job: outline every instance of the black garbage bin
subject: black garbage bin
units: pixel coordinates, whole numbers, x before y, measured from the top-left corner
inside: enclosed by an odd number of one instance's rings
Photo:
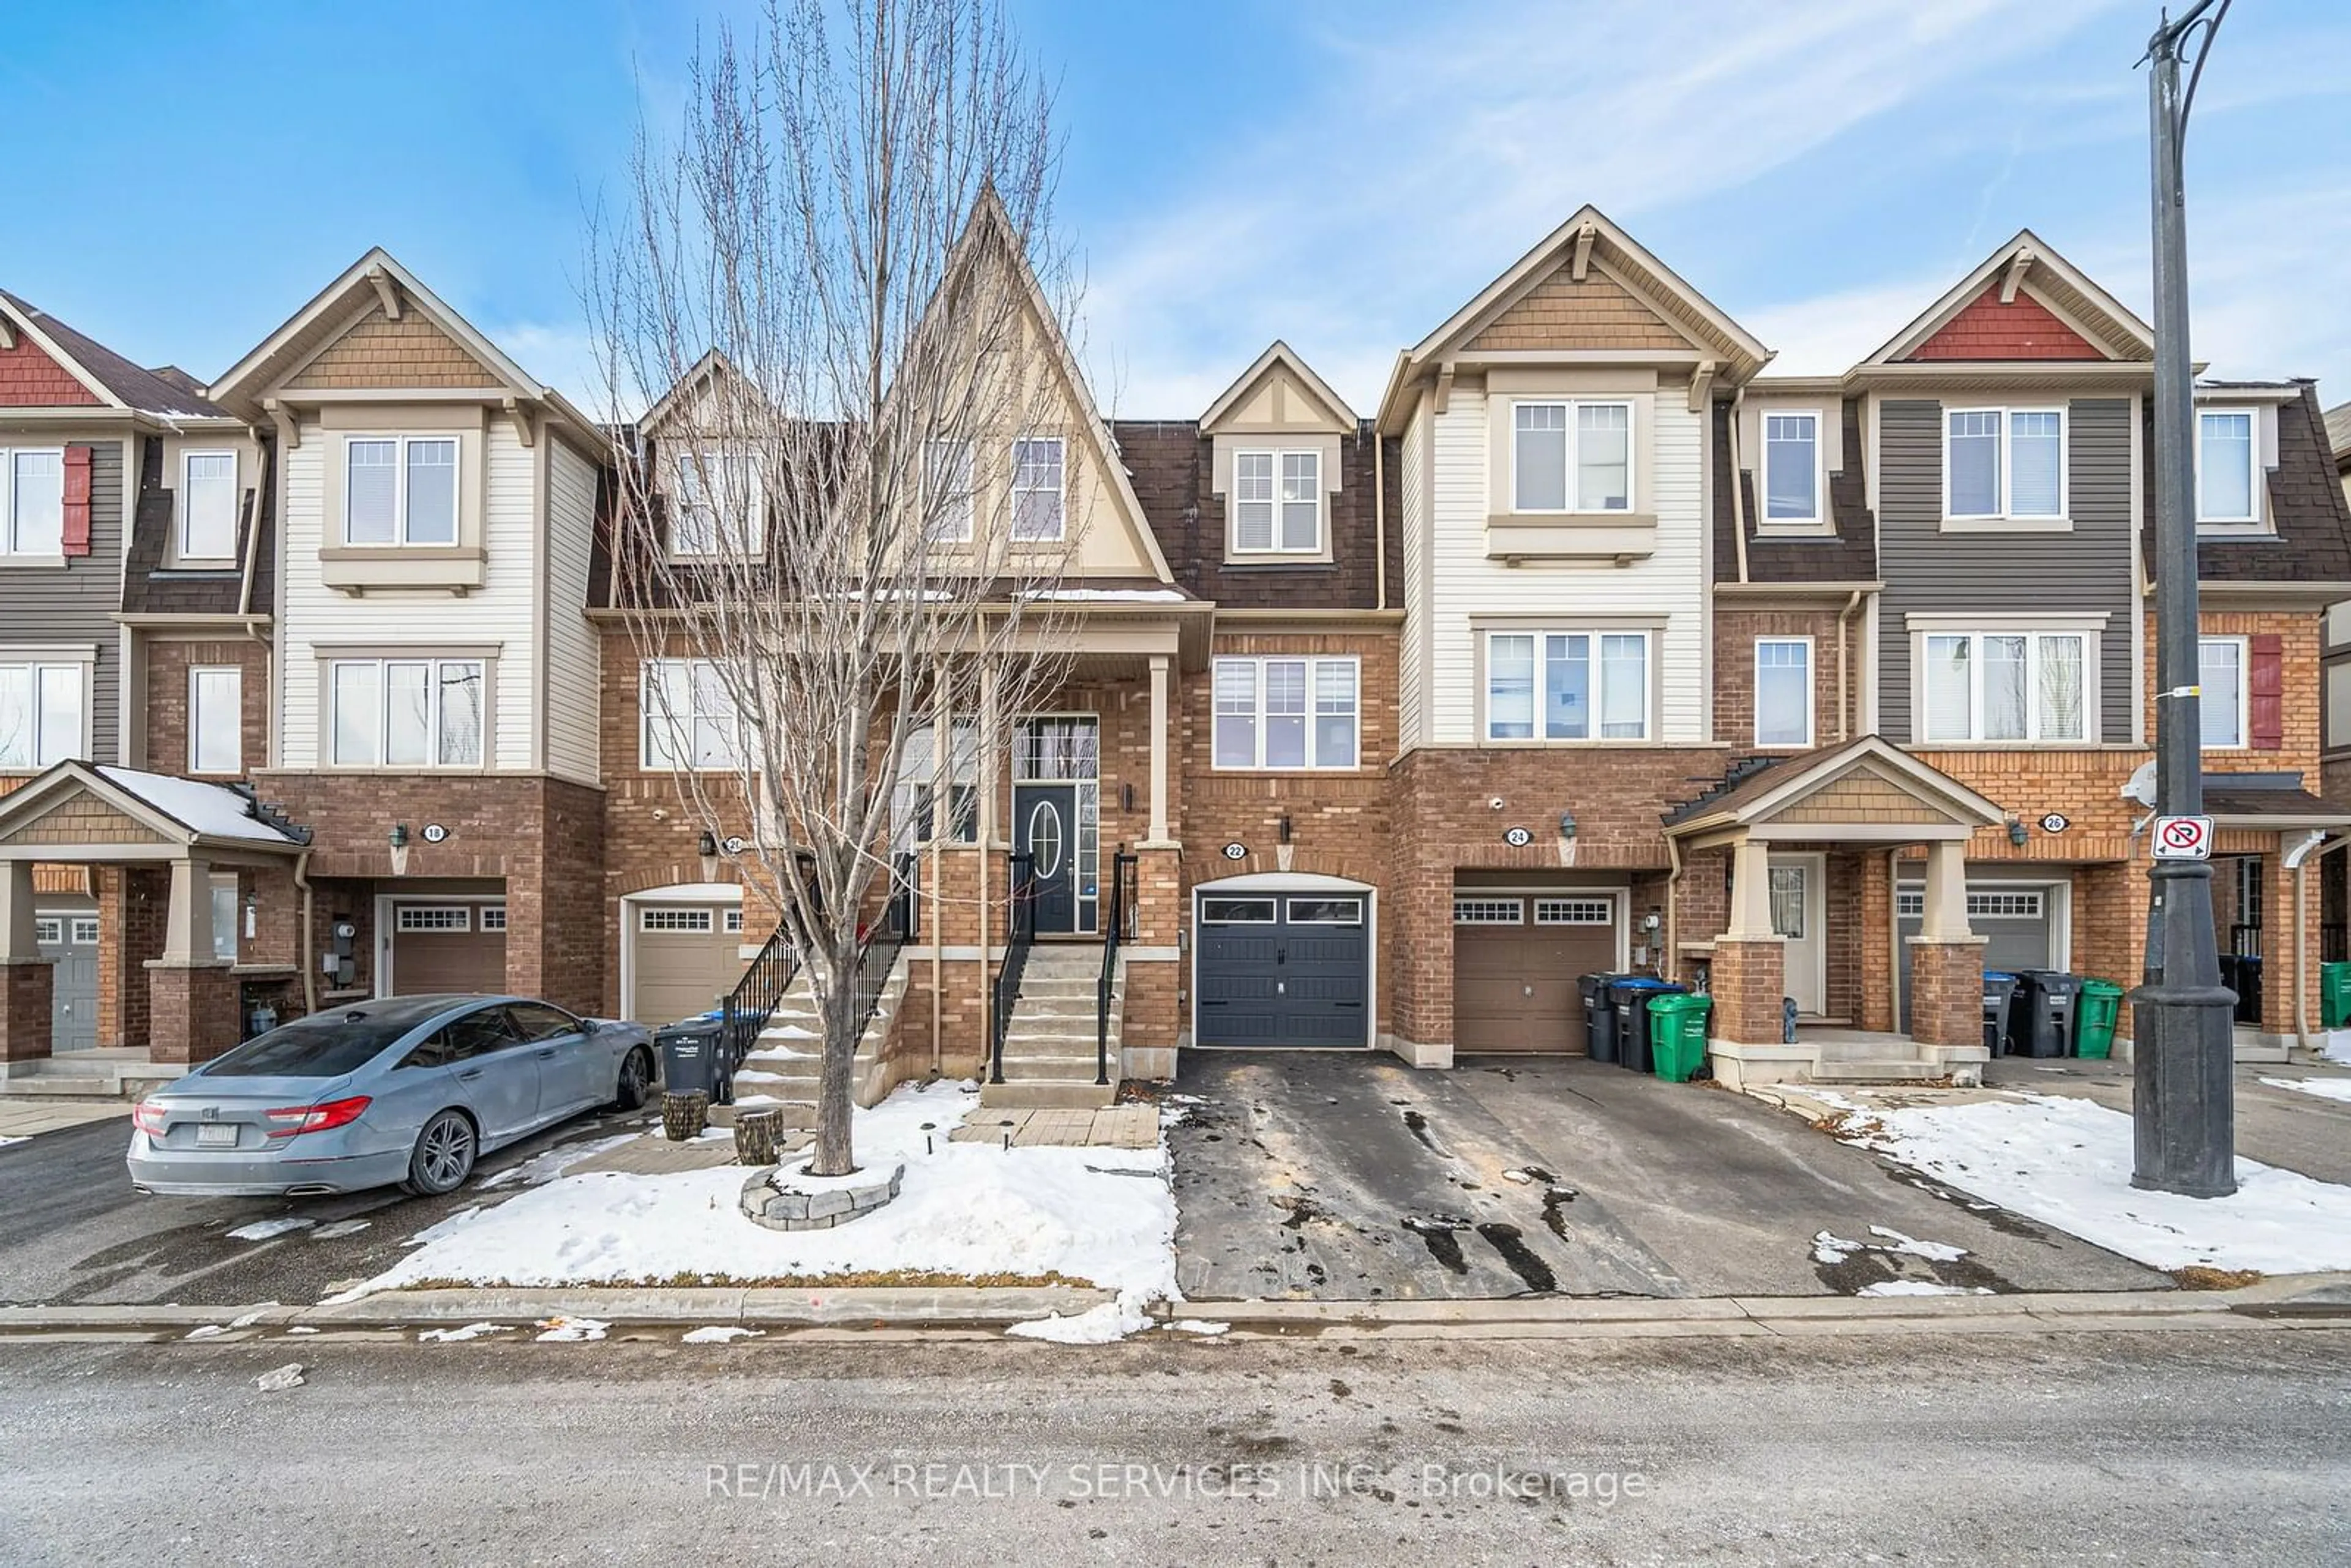
[[[1654,1071],[1647,1002],[1661,992],[1685,992],[1688,988],[1647,977],[1617,977],[1607,988],[1614,1020],[1616,1058],[1618,1064],[1646,1076]]]
[[[2016,973],[1986,969],[1983,977],[1983,1037],[1985,1049],[1994,1057],[2008,1054],[2014,999],[2021,980]]]
[[[2038,969],[2018,971],[2018,983],[2011,1003],[2011,1045],[2016,1053],[2036,1058],[2062,1057],[2070,1053],[2074,1011],[2084,977],[2061,971]]]
[[[1594,1061],[1613,1063],[1617,1061],[1616,1019],[1608,988],[1620,976],[1605,972],[1580,975],[1577,984],[1586,1026],[1588,1058]]]
[[[2223,980],[2237,993],[2238,1000],[2233,1018],[2237,1023],[2257,1026],[2262,1022],[2262,976],[2264,960],[2259,956],[2236,956],[2236,977]]]
[[[714,1017],[700,1017],[665,1026],[655,1032],[655,1044],[661,1061],[663,1082],[667,1092],[682,1094],[702,1092],[712,1104],[731,1103],[732,1066],[726,1059],[721,1021]]]

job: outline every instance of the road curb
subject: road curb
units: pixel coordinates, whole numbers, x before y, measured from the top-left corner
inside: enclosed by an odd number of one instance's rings
[[[2351,1291],[2328,1280],[2270,1281],[2234,1292],[2158,1291],[1902,1297],[1546,1298],[1384,1301],[1193,1301],[1159,1307],[1156,1324],[1208,1322],[1225,1326],[1216,1337],[1562,1338],[1811,1336],[1936,1331],[1967,1333],[2351,1325]],[[591,1319],[616,1326],[897,1330],[990,1329],[1057,1313],[1071,1316],[1113,1299],[1111,1291],[1071,1287],[797,1290],[588,1288],[387,1291],[318,1306],[63,1305],[0,1307],[0,1337],[84,1333],[184,1336],[208,1326],[245,1337],[289,1330],[371,1331],[486,1322],[519,1325],[553,1318]]]

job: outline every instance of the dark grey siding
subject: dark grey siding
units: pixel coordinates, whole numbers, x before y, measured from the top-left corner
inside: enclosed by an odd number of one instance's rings
[[[92,452],[91,554],[68,558],[65,568],[0,569],[0,657],[10,645],[95,644],[97,651],[91,697],[92,761],[118,761],[119,667],[118,628],[113,617],[120,602],[124,449],[120,440],[80,442],[67,440],[67,446],[89,446]]]
[[[2108,743],[2129,740],[2136,672],[2133,664],[2130,487],[2130,402],[2120,399],[2072,399],[2067,413],[2070,532],[1942,533],[1942,402],[1931,400],[1886,401],[1880,409],[1880,568],[1886,586],[1880,612],[1879,728],[1891,740],[1910,741],[1912,705],[1911,641],[1906,618],[1910,612],[2011,614],[2037,611],[2064,613],[2104,612],[2099,683],[2102,738]]]

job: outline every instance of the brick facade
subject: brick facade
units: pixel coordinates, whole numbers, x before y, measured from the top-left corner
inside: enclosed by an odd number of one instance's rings
[[[171,774],[190,774],[191,668],[232,666],[239,671],[241,773],[248,775],[267,766],[270,677],[267,645],[249,639],[198,641],[152,639],[146,642],[146,718],[144,766],[149,770]]]
[[[0,960],[0,1064],[48,1057],[53,1020],[55,962],[46,958]]]
[[[1725,1042],[1751,1045],[1774,1043],[1782,1040],[1785,951],[1779,941],[1724,941],[1714,946],[1710,966],[1710,989],[1714,999],[1713,1037]]]
[[[1811,639],[1812,716],[1813,745],[1829,745],[1855,734],[1850,705],[1840,700],[1843,692],[1858,690],[1851,672],[1857,669],[1863,630],[1857,614],[1844,625],[1845,684],[1839,685],[1839,615],[1834,610],[1786,608],[1750,609],[1719,606],[1715,613],[1714,735],[1740,751],[1756,747],[1754,700],[1758,639],[1801,637]]]
[[[1980,1047],[1982,1042],[1983,946],[1980,939],[1950,942],[1910,942],[1911,1004],[1910,1036],[1922,1044],[1949,1047]]]

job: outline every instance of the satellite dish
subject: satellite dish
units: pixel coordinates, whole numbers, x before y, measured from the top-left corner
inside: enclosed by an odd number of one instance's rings
[[[2138,767],[2122,787],[2120,792],[2122,797],[2135,801],[2147,809],[2153,810],[2157,803],[2157,763],[2151,759]]]

